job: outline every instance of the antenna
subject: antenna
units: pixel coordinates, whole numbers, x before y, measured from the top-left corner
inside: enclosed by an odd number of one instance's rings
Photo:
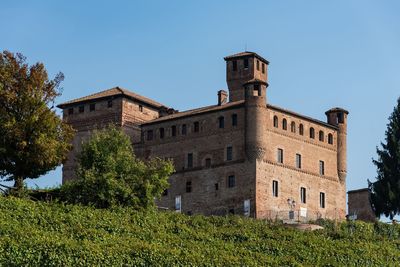
[[[247,43],[245,43],[245,51],[247,51]]]

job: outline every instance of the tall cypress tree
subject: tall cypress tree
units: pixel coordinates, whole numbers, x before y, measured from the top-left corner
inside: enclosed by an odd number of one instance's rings
[[[371,203],[374,209],[375,213],[378,217],[383,214],[390,217],[391,220],[395,215],[400,214],[400,97],[397,101],[397,105],[394,109],[389,119],[386,132],[385,143],[381,142],[382,149],[377,148],[378,159],[373,161],[377,168],[377,173],[376,182],[373,183],[369,182],[369,187],[371,191]]]

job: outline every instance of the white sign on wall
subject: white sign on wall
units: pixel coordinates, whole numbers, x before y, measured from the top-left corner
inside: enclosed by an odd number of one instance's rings
[[[179,195],[175,197],[175,208],[176,212],[181,212],[181,196]]]
[[[244,200],[244,216],[245,216],[249,217],[250,215],[250,199],[246,199],[248,200]]]
[[[307,208],[300,207],[300,217],[307,217]]]

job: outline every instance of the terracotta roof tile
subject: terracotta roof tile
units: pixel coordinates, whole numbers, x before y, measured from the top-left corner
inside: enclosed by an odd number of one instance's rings
[[[254,52],[247,51],[243,52],[237,53],[223,58],[226,60],[229,60],[235,58],[240,58],[250,56],[254,56],[258,58],[262,61],[266,63],[267,64],[269,64],[269,61],[262,57],[256,53]]]
[[[132,98],[140,101],[155,107],[158,108],[162,107],[166,107],[166,106],[162,104],[143,96],[137,94],[130,91],[119,87],[115,87],[110,89],[106,90],[93,94],[79,98],[68,101],[58,105],[57,107],[62,108],[63,108],[70,105],[93,100],[112,96],[116,96],[121,95],[129,97],[127,98]]]

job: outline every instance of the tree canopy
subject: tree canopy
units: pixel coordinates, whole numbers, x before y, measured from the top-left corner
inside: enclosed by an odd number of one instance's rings
[[[385,142],[381,144],[382,148],[377,148],[378,159],[372,161],[377,166],[377,174],[376,181],[372,183],[369,181],[369,187],[371,191],[371,203],[377,216],[379,216],[383,214],[393,219],[396,214],[400,214],[400,97],[397,101],[397,105],[389,118],[389,122],[385,134]]]
[[[60,94],[60,84],[64,77],[62,73],[57,74],[51,81],[43,64],[39,63],[29,66],[26,62],[26,58],[21,54],[15,54],[5,51],[0,54],[0,177],[6,181],[14,181],[14,186],[17,192],[23,188],[23,181],[27,178],[37,178],[60,165],[65,158],[70,148],[70,141],[73,135],[72,128],[66,124],[62,120],[54,111],[54,101]]]
[[[88,142],[82,144],[82,149],[78,157],[77,179],[62,186],[61,193],[64,199],[70,203],[80,203],[86,205],[92,205],[99,208],[108,208],[116,205],[127,206],[132,206],[136,208],[148,208],[154,205],[154,199],[160,197],[162,193],[168,186],[168,178],[174,170],[173,165],[170,161],[167,161],[156,158],[145,162],[136,158],[129,137],[120,129],[111,126],[105,129],[94,132]]]

